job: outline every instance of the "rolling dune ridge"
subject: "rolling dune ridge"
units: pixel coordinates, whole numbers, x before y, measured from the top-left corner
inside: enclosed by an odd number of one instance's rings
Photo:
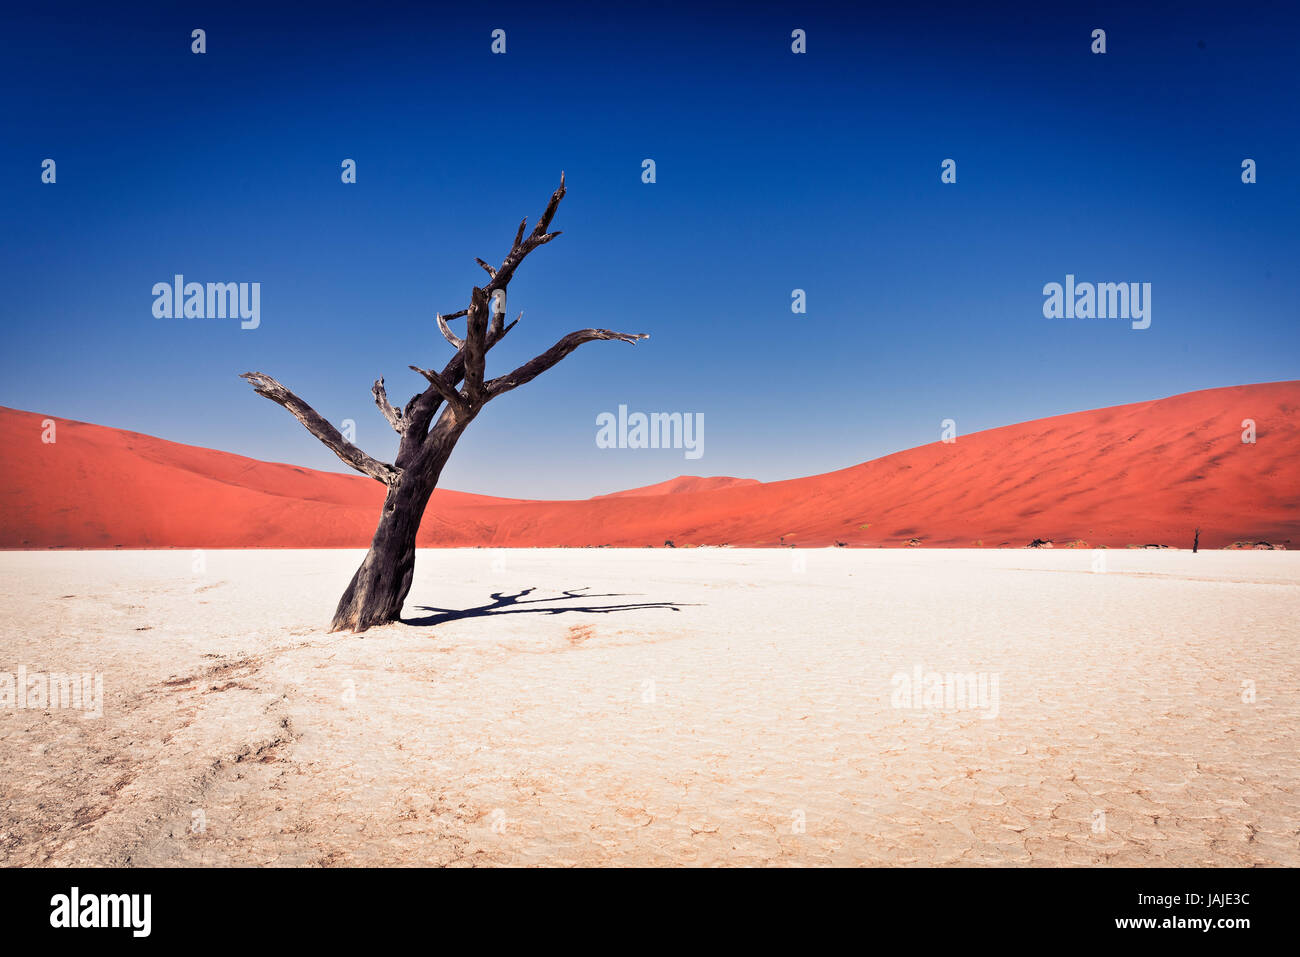
[[[935,442],[823,475],[766,483],[742,479],[685,477],[630,491],[574,501],[534,501],[498,498],[440,489],[434,495],[419,537],[422,547],[534,547],[708,545],[893,546],[1024,546],[1034,539],[1109,547],[1154,544],[1190,547],[1196,527],[1203,548],[1220,548],[1238,541],[1300,542],[1300,381],[1201,390],[1164,399],[1058,416],[961,436],[952,445]],[[57,443],[41,443],[41,414],[0,408],[0,452],[4,477],[0,548],[359,547],[369,544],[383,488],[369,479],[270,463],[105,427],[58,419]],[[1244,419],[1256,422],[1257,442],[1242,443]]]

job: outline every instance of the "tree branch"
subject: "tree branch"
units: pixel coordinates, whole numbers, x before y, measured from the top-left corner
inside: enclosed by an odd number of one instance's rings
[[[464,352],[465,356],[464,373],[465,388],[470,403],[476,403],[482,400],[488,335],[488,303],[485,291],[477,286],[472,289],[472,296],[467,319],[467,333]]]
[[[494,293],[491,300],[492,314],[490,329],[492,334],[500,334],[503,330],[506,307],[506,292],[504,288]]]
[[[292,414],[320,441],[333,451],[342,461],[358,471],[385,484],[390,484],[400,476],[401,470],[391,464],[380,462],[362,451],[343,437],[339,431],[310,406],[272,377],[255,371],[240,375],[252,384],[257,393],[284,407]]]
[[[464,398],[458,392],[445,376],[434,371],[411,365],[410,368],[425,377],[442,398],[459,411],[463,411],[465,406]]]
[[[404,467],[417,453],[423,438],[427,437],[432,421],[445,397],[434,387],[414,396],[406,405],[403,413],[408,425],[398,457],[399,467]],[[448,362],[441,373],[441,379],[454,390],[464,378],[464,351],[458,351]],[[505,327],[499,336],[489,334],[488,343],[489,350],[499,342],[517,323],[518,319]]]
[[[486,396],[489,400],[528,382],[554,366],[585,342],[600,340],[616,340],[635,344],[637,340],[650,338],[648,334],[627,334],[601,329],[586,329],[571,333],[563,338],[550,349],[506,375],[490,380],[485,387]]]
[[[561,234],[560,232],[548,233],[549,225],[566,193],[565,177],[562,171],[560,185],[554,192],[546,208],[530,234],[525,239],[526,217],[521,223],[511,249],[485,290],[489,296],[498,289],[504,289],[512,277],[515,270],[528,254],[539,246],[549,242]]]
[[[379,409],[395,431],[400,435],[405,432],[407,423],[403,418],[402,413],[391,405],[385,389],[382,375],[372,386],[372,393]]]
[[[437,320],[440,330],[444,337],[452,346],[458,350],[464,347],[465,342],[453,333],[442,315],[438,313]]]
[[[428,439],[433,420],[443,402],[460,403],[460,410],[465,409],[466,399],[456,391],[462,381],[466,383],[466,394],[471,402],[485,401],[488,396],[483,381],[485,356],[518,322],[504,323],[504,302],[500,314],[487,319],[487,306],[483,305],[478,317],[474,317],[466,338],[462,339],[443,326],[449,320],[470,315],[471,308],[438,317],[440,330],[457,351],[444,368],[438,381],[431,377],[431,372],[411,366],[429,379],[432,387],[411,398],[403,412],[407,426],[396,461],[403,467],[417,460],[421,449]],[[565,177],[562,172],[559,186],[553,193],[542,215],[531,232],[526,235],[527,217],[521,220],[510,250],[501,266],[493,269],[480,260],[476,260],[491,276],[489,283],[481,290],[476,290],[485,304],[499,291],[504,292],[518,266],[531,251],[559,236],[560,232],[547,231],[566,192]],[[476,341],[474,333],[481,318],[486,328],[483,337]]]

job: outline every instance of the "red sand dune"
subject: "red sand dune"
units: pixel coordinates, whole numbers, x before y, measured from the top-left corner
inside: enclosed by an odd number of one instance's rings
[[[757,479],[738,478],[722,476],[706,477],[682,475],[666,481],[647,486],[592,497],[592,500],[614,498],[635,497],[708,491],[739,486],[755,485],[760,484]]]
[[[1204,390],[1159,400],[1047,418],[959,437],[954,444],[933,443],[824,475],[771,483],[687,477],[647,488],[587,500],[551,502],[502,499],[444,490],[436,492],[420,532],[421,546],[617,546],[731,544],[824,546],[840,541],[850,545],[1021,546],[1035,538],[1113,547],[1152,543],[1188,546],[1199,525],[1202,547],[1221,547],[1238,540],[1300,541],[1300,381]],[[0,408],[0,547],[357,547],[369,544],[383,488],[371,480],[255,460],[109,428],[57,419],[57,443],[42,444],[41,414]],[[1241,443],[1242,423],[1247,417],[1257,422],[1257,444]]]

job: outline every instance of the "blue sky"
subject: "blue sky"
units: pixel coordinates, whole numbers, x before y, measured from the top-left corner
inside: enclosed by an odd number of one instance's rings
[[[535,219],[565,169],[570,191],[554,224],[566,235],[531,256],[511,285],[510,308],[525,319],[489,357],[489,375],[507,371],[573,329],[595,326],[652,334],[648,344],[590,343],[540,379],[490,405],[465,436],[443,477],[443,486],[518,497],[582,497],[689,473],[780,479],[838,468],[937,439],[945,417],[962,432],[1210,387],[1297,378],[1300,192],[1296,15],[1284,5],[1006,6],[995,12],[935,6],[869,13],[822,4],[678,6],[353,4],[293,8],[207,4],[12,10],[0,46],[0,285],[4,338],[0,404],[125,428],[271,460],[347,470],[283,410],[257,396],[236,374],[255,369],[277,377],[336,423],[353,418],[361,448],[390,460],[397,439],[372,404],[369,384],[380,374],[399,403],[424,386],[408,364],[440,367],[450,355],[432,315],[461,308],[482,274],[472,257],[499,263],[523,214]],[[1070,273],[1082,280],[1152,283],[1152,328],[1136,332],[1123,321],[1044,319],[1042,287]],[[704,457],[690,462],[681,451],[597,449],[595,417],[622,404],[636,410],[704,413]],[[151,286],[179,273],[194,281],[260,281],[262,323],[154,318]],[[807,30],[808,54],[790,52],[791,29]],[[207,30],[207,54],[190,53],[192,28]],[[792,289],[807,290],[808,314],[791,314]],[[357,184],[340,183],[342,159],[357,160]],[[492,29],[506,29],[507,54],[490,53]],[[957,160],[957,184],[939,182],[943,159]],[[41,184],[41,160],[57,160],[57,183]],[[1095,27],[1107,30],[1107,54],[1089,52]],[[1245,157],[1258,162],[1258,183],[1240,182]],[[657,183],[641,183],[642,159],[656,160]]]

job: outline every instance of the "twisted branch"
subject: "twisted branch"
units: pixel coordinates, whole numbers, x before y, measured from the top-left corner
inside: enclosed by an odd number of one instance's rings
[[[408,367],[426,378],[437,393],[452,406],[459,411],[463,411],[465,407],[465,400],[450,381],[442,374],[413,365]]]
[[[465,341],[461,339],[452,332],[445,319],[441,314],[437,314],[437,320],[440,330],[444,337],[452,346],[458,350],[464,347]]]
[[[394,408],[389,401],[384,385],[384,380],[382,376],[372,385],[372,393],[379,409],[395,431],[400,435],[405,432],[407,424],[403,417],[402,412]]]
[[[251,372],[240,375],[252,384],[257,393],[284,407],[292,414],[319,440],[329,448],[346,464],[360,472],[385,484],[391,484],[400,476],[401,470],[394,465],[378,461],[347,441],[337,429],[305,402],[275,379],[259,372]]]
[[[486,383],[485,392],[489,400],[526,383],[554,366],[585,342],[601,340],[616,340],[635,344],[638,340],[650,338],[648,334],[630,334],[601,329],[585,329],[568,334],[548,350],[506,375],[493,379]]]

